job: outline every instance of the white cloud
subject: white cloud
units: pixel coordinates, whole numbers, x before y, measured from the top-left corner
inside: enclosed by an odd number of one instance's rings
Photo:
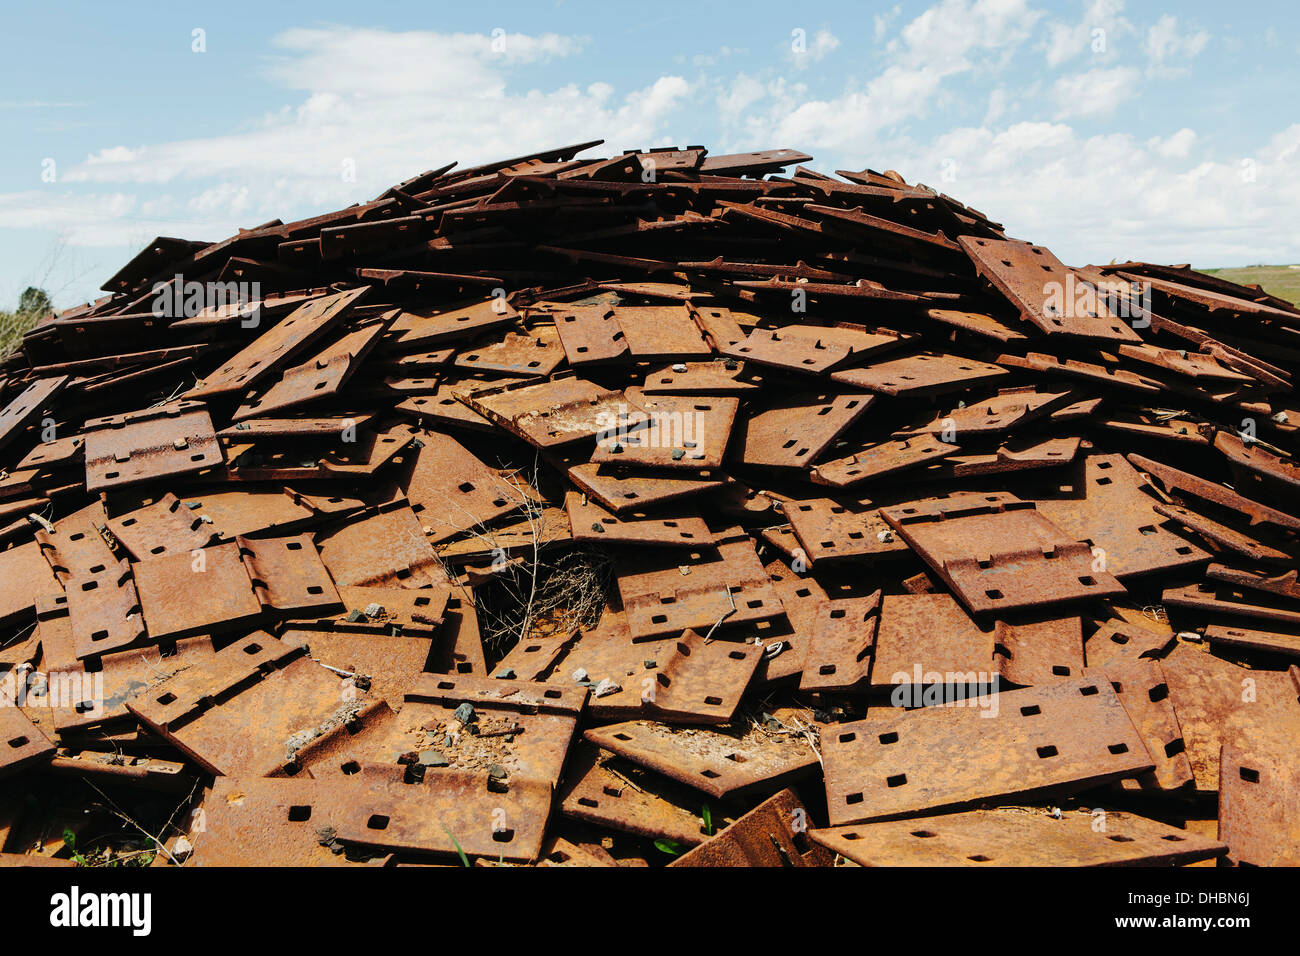
[[[1137,69],[1132,67],[1099,68],[1060,77],[1053,86],[1053,95],[1057,108],[1056,115],[1058,119],[1076,116],[1104,115],[1113,111],[1117,106],[1135,95],[1141,75]]]
[[[897,36],[887,43],[884,67],[868,81],[855,83],[838,96],[806,100],[794,84],[769,83],[766,98],[750,101],[751,115],[741,123],[747,138],[768,142],[809,143],[824,149],[869,152],[883,132],[927,113],[950,78],[972,71],[978,63],[991,75],[1029,36],[1040,15],[1027,6],[1026,0],[943,0],[905,24]]]
[[[288,88],[306,92],[302,101],[207,138],[101,149],[81,163],[60,171],[60,182],[85,186],[136,185],[150,189],[165,184],[199,190],[175,215],[209,215],[203,235],[228,234],[236,228],[277,217],[337,207],[369,197],[420,170],[453,159],[469,164],[540,148],[605,136],[615,147],[659,144],[666,136],[665,124],[691,92],[686,78],[663,75],[619,98],[610,83],[568,84],[543,89],[520,87],[534,65],[550,58],[577,56],[584,44],[582,38],[507,34],[501,36],[360,30],[332,27],[288,31],[274,40],[280,54],[269,75]],[[88,242],[92,233],[76,231],[71,242]],[[355,180],[344,178],[344,169],[355,169]],[[122,234],[137,230],[124,224]]]
[[[1186,157],[1197,140],[1196,134],[1191,128],[1183,128],[1166,138],[1154,137],[1148,140],[1147,146],[1164,157],[1177,158]]]
[[[1045,243],[1065,261],[1077,264],[1133,258],[1211,266],[1238,261],[1246,249],[1256,261],[1297,261],[1300,247],[1291,223],[1300,210],[1300,124],[1291,125],[1257,150],[1253,158],[1255,179],[1245,176],[1238,157],[1187,165],[1186,158],[1160,148],[1171,141],[1190,142],[1194,134],[1180,131],[1167,139],[1144,143],[1125,132],[1083,137],[1065,123],[1022,123],[1000,131],[984,127],[955,130],[897,157],[896,166],[911,180],[937,178],[946,160],[956,161],[958,181],[944,184],[944,191],[1004,222],[1010,235]]]
[[[1076,23],[1050,22],[1047,27],[1047,38],[1044,46],[1048,67],[1056,68],[1086,51],[1091,51],[1094,55],[1105,56],[1114,52],[1112,45],[1114,41],[1135,31],[1132,24],[1121,15],[1124,7],[1124,0],[1093,0],[1087,6],[1081,19]]]
[[[1008,107],[1009,94],[1005,88],[999,87],[992,90],[989,95],[987,108],[984,119],[984,125],[993,124],[1004,115]]]
[[[1180,32],[1176,16],[1165,14],[1153,25],[1149,28],[1144,47],[1145,55],[1157,66],[1169,59],[1178,58],[1192,58],[1200,54],[1206,47],[1210,38],[1208,33],[1202,30],[1194,32]]]

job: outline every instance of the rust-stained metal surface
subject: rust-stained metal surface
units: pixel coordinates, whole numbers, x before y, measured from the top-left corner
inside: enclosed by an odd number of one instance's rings
[[[146,627],[151,637],[161,639],[188,636],[216,628],[234,628],[253,622],[262,611],[262,604],[254,590],[238,544],[231,542],[191,553],[187,552],[158,557],[137,563],[134,568],[135,584]]]
[[[584,736],[587,741],[716,798],[729,797],[766,788],[772,789],[807,773],[819,763],[806,738],[770,735],[764,728],[741,724],[719,729],[675,727],[648,721],[631,721],[588,730]]]
[[[666,515],[662,516],[636,511],[615,515],[576,490],[566,494],[565,505],[574,541],[631,545],[638,544],[665,547],[696,547],[713,543],[715,537],[702,517]]]
[[[185,475],[220,466],[225,461],[208,410],[199,402],[181,401],[154,409],[86,421],[85,451],[87,491],[99,491],[166,477]]]
[[[304,303],[269,329],[226,363],[201,379],[200,384],[186,393],[188,398],[197,399],[212,398],[248,389],[288,362],[295,353],[320,337],[336,324],[366,295],[368,288],[362,287],[317,298]]]
[[[940,575],[971,612],[1000,611],[1124,594],[1124,586],[1097,561],[1090,546],[1068,535],[1036,510],[1034,503],[1001,492],[987,495],[964,494],[883,508],[880,512],[910,547]]]
[[[1111,686],[1105,680],[1085,679],[995,694],[996,715],[987,697],[964,701],[965,706],[927,707],[888,717],[873,718],[828,728],[822,739],[830,822],[837,825],[931,810],[958,808],[987,800],[1031,794],[1072,792],[1154,769],[1145,746]]]
[[[933,683],[990,683],[994,660],[994,634],[991,628],[981,627],[967,615],[959,603],[947,593],[926,594],[885,595],[881,601],[875,644],[872,686],[886,688]]]
[[[883,556],[905,554],[909,549],[880,514],[880,510],[868,501],[847,501],[843,499],[820,498],[785,502],[782,507],[806,561],[814,564],[819,560],[867,556]]]
[[[1186,753],[1186,745],[1176,712],[1170,700],[1169,686],[1158,661],[1148,660],[1109,666],[1093,673],[1108,679],[1137,730],[1142,737],[1155,767],[1150,773],[1123,781],[1125,788],[1148,790],[1175,791],[1188,786],[1193,780],[1192,769]]]
[[[336,726],[349,723],[375,702],[351,682],[302,655],[302,651],[256,631],[167,683],[127,702],[127,708],[143,725],[162,736],[211,775],[279,775],[296,760],[298,750]]]
[[[1065,299],[1066,289],[1074,287],[1076,275],[1049,251],[1039,246],[1017,241],[964,237],[960,241],[981,276],[987,280],[1019,310],[1023,319],[1034,324],[1045,333],[1122,342],[1138,342],[1142,339],[1130,325],[1126,316],[1119,315],[1103,295],[1095,297],[1097,302],[1081,316]],[[1056,302],[1044,294],[1048,284],[1055,284],[1059,291]]]
[[[808,812],[794,792],[788,789],[781,791],[762,803],[701,845],[678,858],[669,866],[688,867],[717,867],[738,866],[761,867],[808,867],[832,865],[832,855],[821,846],[810,841],[808,830]]]
[[[1170,699],[1179,722],[1197,791],[1219,791],[1220,752],[1223,747],[1267,739],[1274,730],[1293,736],[1300,731],[1300,702],[1293,679],[1286,672],[1252,670],[1216,656],[1191,644],[1181,643],[1159,663],[1168,685]]]
[[[863,866],[952,866],[975,867],[1020,866],[1174,866],[1219,857],[1225,852],[1224,844],[1132,813],[1100,810],[1101,818],[1086,810],[1061,812],[1059,819],[1044,808],[1007,807],[904,820],[887,821],[814,830],[809,835],[814,842]]]
[[[817,610],[803,663],[799,686],[803,691],[846,691],[861,690],[869,679],[879,648],[879,626],[882,598],[877,591],[869,597],[824,601]]]
[[[160,827],[156,865],[466,864],[792,866],[828,863],[1018,865],[1293,863],[1300,668],[1300,403],[1300,308],[1179,265],[1069,266],[975,210],[891,171],[816,172],[791,148],[713,157],[703,145],[602,153],[589,141],[470,168],[442,164],[345,210],[248,228],[213,244],[159,236],[104,284],[105,297],[40,321],[0,367],[0,752],[0,851],[16,802],[43,817],[40,857],[71,860],[59,837],[68,823],[81,850],[132,834],[87,785],[102,786],[128,819],[158,796],[185,801]],[[251,300],[157,315],[160,290],[257,281]]]
[[[633,554],[626,557],[618,575],[618,587],[633,637],[651,637],[693,629],[706,631],[723,619],[734,625],[781,615],[783,608],[747,536],[733,528],[719,537],[713,546],[681,553],[676,549]]]
[[[1177,533],[1155,510],[1152,498],[1144,492],[1141,476],[1121,455],[1091,454],[1065,476],[1057,474],[1055,493],[1035,500],[1037,510],[1068,534],[1101,551],[1100,559],[1103,569],[1121,579],[1134,575],[1166,571],[1195,565],[1210,559],[1208,553]]]
[[[570,762],[558,799],[560,810],[564,815],[587,823],[652,839],[663,838],[688,848],[704,842],[707,834],[693,795],[679,785],[677,790],[656,785],[652,791],[637,783],[638,774],[644,782],[646,775],[633,765],[616,766],[612,756],[589,744],[578,746]]]
[[[841,370],[831,374],[831,380],[848,387],[895,397],[931,396],[961,390],[978,385],[986,385],[1007,375],[1007,370],[999,365],[958,356],[933,353],[921,353],[910,356],[884,360],[865,367]]]
[[[777,468],[806,468],[819,458],[828,446],[867,411],[874,399],[871,395],[850,393],[838,395],[821,393],[784,396],[777,404],[762,410],[753,410],[737,429],[737,454],[747,465]]]
[[[643,411],[644,421],[621,410],[616,419],[608,422],[599,437],[591,462],[632,467],[678,470],[716,469],[721,468],[740,403],[735,397],[648,395],[630,389],[628,397]]]
[[[55,746],[44,732],[31,721],[11,696],[0,696],[0,775],[13,774],[32,764],[49,761],[55,751]]]
[[[1287,749],[1277,750],[1246,740],[1239,743],[1224,743],[1220,765],[1219,838],[1230,847],[1226,858],[1233,865],[1272,866],[1300,866],[1300,771]]]
[[[61,375],[47,378],[38,378],[10,400],[0,411],[0,447],[8,444],[19,436],[20,430],[40,415],[70,381],[69,376]]]

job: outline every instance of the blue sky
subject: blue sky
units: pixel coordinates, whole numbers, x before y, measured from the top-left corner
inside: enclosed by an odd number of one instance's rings
[[[44,284],[62,308],[95,296],[98,286],[156,234],[214,240],[274,218],[288,220],[371,198],[393,182],[454,159],[467,164],[603,136],[609,149],[705,143],[715,152],[794,146],[816,156],[815,168],[890,168],[949,193],[1076,264],[1134,257],[1209,266],[1300,261],[1300,13],[1294,3],[953,0],[889,3],[610,3],[368,2],[151,4],[119,2],[5,4],[0,57],[0,308],[10,307],[26,284]]]

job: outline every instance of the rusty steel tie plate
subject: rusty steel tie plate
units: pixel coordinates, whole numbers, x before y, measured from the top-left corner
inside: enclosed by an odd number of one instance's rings
[[[414,416],[422,423],[426,419],[441,426],[457,427],[490,432],[495,430],[493,423],[454,397],[451,384],[439,383],[426,395],[412,396],[394,406],[395,412],[409,416]]]
[[[616,513],[664,504],[724,487],[726,479],[720,473],[715,477],[708,477],[708,472],[702,472],[698,475],[687,475],[680,472],[658,473],[651,471],[638,472],[621,469],[616,466],[583,462],[569,466],[566,473],[574,485],[606,508]]]
[[[485,464],[452,436],[427,430],[419,433],[417,440],[421,446],[409,457],[409,465],[400,478],[400,482],[431,544],[442,542],[470,529],[481,529],[493,520],[518,511],[538,500],[536,493],[519,479],[513,481]]]
[[[340,321],[370,289],[367,285],[353,289],[312,299],[299,306],[256,339],[224,365],[201,380],[197,386],[185,394],[193,399],[219,397],[246,390],[287,363],[295,353],[319,338]]]
[[[1254,562],[1272,564],[1292,561],[1291,556],[1258,538],[1216,521],[1190,509],[1154,500],[1152,506],[1156,513],[1192,531],[1234,553]]]
[[[0,410],[0,448],[19,436],[24,427],[41,414],[46,408],[63,390],[71,380],[70,376],[63,375],[37,379]]]
[[[1127,460],[1139,470],[1154,477],[1168,494],[1178,500],[1188,495],[1235,512],[1244,517],[1252,528],[1260,526],[1289,534],[1293,537],[1300,532],[1300,518],[1252,500],[1227,487],[1136,454],[1127,454]]]
[[[298,748],[296,763],[317,778],[351,775],[358,766],[414,766],[425,778],[448,772],[494,771],[494,778],[507,785],[524,781],[552,785],[558,780],[587,696],[587,688],[492,677],[419,674],[401,702],[400,713],[380,707],[357,719],[357,727],[337,726]]]
[[[904,712],[895,717],[878,717],[823,727],[822,740],[829,820],[838,825],[919,812],[964,807],[981,801],[1028,795],[1069,793],[1151,770],[1154,765],[1141,738],[1108,681],[1093,678],[1013,691]]]
[[[296,867],[345,866],[354,864],[336,839],[337,827],[332,823],[326,796],[332,782],[303,779],[217,776],[195,809],[187,838],[193,849],[185,865],[204,867]]]
[[[722,354],[740,360],[796,372],[821,375],[844,362],[853,351],[849,343],[830,338],[824,339],[815,335],[792,334],[797,327],[788,329],[753,329],[746,339],[722,349]]]
[[[1042,247],[1015,240],[1000,240],[963,236],[958,240],[981,274],[1020,311],[1023,319],[1032,323],[1045,333],[1058,333],[1107,341],[1140,343],[1142,339],[1130,325],[1133,318],[1115,314],[1104,289],[1097,289]],[[1086,298],[1086,307],[1080,307],[1079,296],[1072,294],[1076,287],[1081,291],[1092,289],[1093,294]],[[1053,298],[1048,289],[1054,284],[1057,294]]]
[[[697,846],[707,838],[698,803],[698,795],[673,781],[649,782],[652,774],[632,764],[619,765],[620,757],[603,757],[599,748],[580,743],[569,763],[559,793],[559,807],[564,816],[598,826],[607,827],[652,839],[663,838],[685,847]],[[723,823],[724,813],[719,812],[713,816],[715,826]]]
[[[833,855],[820,845],[809,841],[809,820],[807,811],[794,791],[785,789],[772,796],[699,846],[670,863],[670,867],[801,867],[832,866]]]
[[[680,361],[706,359],[712,356],[712,351],[686,304],[669,306],[614,306],[614,317],[623,333],[631,357],[636,360]]]
[[[1148,752],[1155,764],[1154,771],[1121,782],[1125,789],[1157,791],[1176,791],[1191,784],[1193,776],[1177,714],[1170,699],[1169,687],[1159,663],[1154,660],[1140,660],[1087,671],[1091,675],[1108,679],[1137,730],[1147,745]]]
[[[702,723],[725,724],[732,720],[762,658],[763,648],[758,644],[718,639],[706,642],[703,636],[693,631],[688,631],[668,647],[656,653],[653,669],[647,666],[644,673],[651,679],[642,681],[639,688],[646,715],[674,723]]]
[[[918,692],[921,686],[931,684],[954,684],[981,685],[993,683],[995,636],[993,629],[980,626],[968,616],[959,603],[947,593],[886,595],[881,600],[870,686],[882,689],[906,687]]]
[[[418,310],[402,310],[394,321],[391,329],[394,334],[396,346],[405,351],[430,348],[437,344],[470,337],[494,329],[515,324],[521,316],[503,299],[495,297],[489,299],[444,307]]]
[[[214,642],[206,636],[180,639],[173,644],[143,647],[103,654],[99,659],[96,670],[87,670],[80,664],[57,669],[50,667],[47,676],[48,697],[55,728],[61,736],[78,735],[93,730],[102,733],[128,725],[131,718],[126,708],[127,701],[168,681],[177,674],[208,661],[216,652]]]
[[[447,577],[424,533],[420,520],[403,498],[391,505],[368,510],[318,534],[315,540],[322,560],[337,586],[438,587],[448,583]]]
[[[910,550],[880,514],[879,508],[868,501],[852,502],[828,498],[784,502],[782,507],[806,561],[815,565],[818,561],[866,556],[879,557],[906,554]]]
[[[271,610],[292,616],[321,613],[341,606],[340,596],[316,549],[310,533],[292,537],[272,538],[237,538],[236,542],[253,590],[265,610]]]
[[[306,648],[311,658],[341,676],[356,675],[356,680],[365,684],[372,695],[383,700],[393,708],[400,708],[405,695],[411,692],[428,666],[434,643],[432,638],[407,635],[374,634],[334,629],[315,621],[304,625],[292,624],[282,631],[280,638],[285,645]]]
[[[71,435],[43,442],[30,451],[17,465],[17,469],[40,468],[45,469],[77,466],[84,463],[84,438],[80,435]]]
[[[781,614],[784,608],[755,553],[752,541],[738,528],[722,534],[714,546],[684,553],[676,549],[639,549],[631,555],[621,555],[616,565],[617,585],[634,639],[663,636],[689,629],[707,630],[722,620],[731,625],[768,619]]]
[[[1118,619],[1102,621],[1099,627],[1088,638],[1085,645],[1085,656],[1088,667],[1102,668],[1147,659],[1161,659],[1171,649],[1177,639],[1171,630],[1155,630]]]
[[[483,343],[474,348],[466,347],[454,360],[454,366],[470,371],[513,376],[524,378],[549,377],[565,359],[565,354],[554,328],[540,327],[527,334],[507,332],[501,341]]]
[[[1210,625],[1205,628],[1204,634],[1205,640],[1211,644],[1291,657],[1300,658],[1300,634],[1270,631],[1227,625]]]
[[[645,425],[649,415],[623,391],[606,389],[578,378],[557,378],[543,383],[481,388],[453,393],[473,411],[537,447],[545,450],[571,443],[590,439],[611,431],[634,430]]]
[[[1032,438],[1014,439],[998,447],[994,452],[986,454],[955,454],[931,465],[920,476],[926,479],[945,479],[956,480],[1066,465],[1074,461],[1082,442],[1076,437],[1040,440]]]
[[[183,400],[156,408],[86,421],[85,429],[86,489],[92,492],[114,489],[146,481],[189,475],[223,465],[224,455],[207,408],[202,403]]]
[[[237,543],[230,542],[195,551],[170,554],[139,562],[133,566],[136,588],[148,633],[154,641],[208,632],[214,629],[233,629],[257,619],[264,607],[254,589]]]
[[[1270,751],[1269,747],[1248,741],[1223,745],[1219,777],[1218,835],[1228,846],[1227,860],[1234,865],[1300,867],[1300,768],[1295,763],[1293,750]]]
[[[1126,593],[1122,584],[1109,572],[1099,569],[1091,547],[1070,537],[1036,510],[1034,504],[1005,493],[967,494],[882,508],[881,514],[917,554],[939,574],[972,613],[1008,610]]]
[[[718,799],[779,786],[812,770],[818,763],[817,755],[804,737],[770,735],[762,726],[734,725],[725,728],[677,727],[650,721],[631,721],[591,729],[585,732],[585,740]]]
[[[1274,727],[1291,732],[1293,741],[1300,732],[1300,705],[1295,684],[1287,673],[1249,669],[1219,658],[1190,644],[1180,643],[1159,663],[1169,689],[1169,697],[1178,720],[1197,790],[1203,792],[1217,791],[1219,787],[1220,748],[1267,738]]]
[[[1143,491],[1145,483],[1137,470],[1119,454],[1091,454],[1073,468],[1068,480],[1060,479],[1054,494],[1035,498],[1037,510],[1066,533],[1101,550],[1104,569],[1121,579],[1136,575],[1186,568],[1209,560],[1209,554],[1171,530],[1171,523],[1154,510],[1155,500]]]
[[[660,516],[643,512],[625,512],[617,516],[578,491],[569,491],[565,497],[565,507],[571,527],[573,540],[581,542],[668,547],[696,547],[713,544],[715,537],[702,517],[683,515]]]
[[[55,752],[55,746],[41,729],[36,726],[20,707],[15,699],[0,692],[0,776],[15,773],[37,763],[48,762]]]
[[[760,389],[763,381],[762,376],[755,375],[740,362],[715,360],[706,362],[692,362],[676,363],[646,373],[640,391],[646,395],[666,394],[743,397]]]
[[[921,467],[925,464],[952,456],[960,450],[957,445],[949,444],[927,435],[855,445],[851,454],[843,454],[844,448],[838,444],[829,449],[830,454],[837,457],[816,463],[811,470],[810,477],[816,483],[837,488],[847,488],[864,481],[896,476],[900,472]]]
[[[818,692],[836,691],[843,692],[865,691],[876,651],[881,595],[878,591],[868,597],[826,601],[818,608],[803,663],[799,686],[801,691]]]
[[[256,397],[251,396],[232,414],[232,421],[239,422],[292,408],[307,403],[336,395],[360,366],[387,328],[387,321],[375,321],[347,333],[307,361],[285,370],[277,381]]]
[[[1077,616],[1062,616],[1049,612],[1045,614],[1016,615],[1013,620],[999,620],[995,627],[995,654],[1000,675],[1009,682],[1023,686],[1038,685],[1079,677],[1085,671],[1085,651],[1081,619]]]
[[[780,468],[809,468],[842,433],[860,419],[874,401],[874,396],[866,394],[819,394],[805,393],[785,396],[780,401],[761,410],[752,409],[737,424],[733,454],[749,466]]]
[[[1233,587],[1226,583],[1209,580],[1197,584],[1166,589],[1161,595],[1162,604],[1185,609],[1220,621],[1247,618],[1269,621],[1291,627],[1300,626],[1300,608],[1285,600],[1263,595],[1258,590]]]
[[[977,436],[981,437],[1004,434],[1063,408],[1076,398],[1077,394],[1067,389],[1032,386],[1000,389],[990,398],[953,408],[941,413],[925,424],[907,428],[896,434],[927,434],[944,437],[948,442],[957,442]]]
[[[704,396],[647,395],[631,387],[626,394],[636,408],[645,410],[646,419],[623,412],[617,420],[611,420],[597,437],[597,445],[591,459],[593,463],[693,471],[721,468],[739,406],[739,399],[732,397]]]
[[[206,661],[126,703],[127,709],[144,725],[161,736],[209,773],[220,775],[280,776],[293,764],[299,750],[323,734],[360,718],[367,710],[382,705],[351,683],[305,656],[300,647],[292,647],[264,633],[256,632],[226,647]]]
[[[88,573],[71,578],[65,583],[76,656],[82,659],[127,647],[143,640],[147,634],[142,607],[129,561],[115,559],[103,566],[97,565]]]
[[[226,487],[215,486],[191,490],[179,496],[184,506],[199,516],[208,518],[224,537],[230,537],[274,530],[289,534],[296,528],[314,520],[317,514],[303,499],[286,488],[251,488],[231,490]]]
[[[1119,811],[1066,810],[1058,817],[1042,807],[1005,807],[936,816],[835,827],[811,831],[810,839],[862,866],[1032,866],[1182,865],[1223,855],[1225,844],[1149,819]]]
[[[883,360],[864,367],[839,370],[831,373],[832,381],[854,388],[895,397],[917,397],[937,395],[991,382],[1008,375],[1007,369],[999,365],[948,354],[928,352],[909,356]]]
[[[0,552],[0,580],[5,581],[5,587],[0,590],[0,624],[34,613],[37,602],[43,598],[63,595],[63,586],[43,554],[39,542],[33,541]]]
[[[204,548],[221,536],[222,532],[201,510],[188,507],[168,491],[155,500],[114,517],[106,518],[106,527],[137,562],[162,555],[193,551]]]
[[[426,774],[422,782],[409,782],[401,768],[368,766],[349,776],[329,779],[325,794],[326,815],[335,827],[338,841],[394,851],[421,851],[451,855],[460,854],[528,863],[540,856],[552,797],[550,784],[532,779],[521,779],[504,786],[485,771],[450,771]]]
[[[569,365],[578,368],[587,365],[626,361],[630,359],[628,343],[611,308],[607,306],[574,306],[556,309],[552,315],[559,338]]]
[[[528,652],[531,647],[539,648],[528,656],[544,653],[553,663],[544,679],[560,686],[573,685],[576,673],[594,686],[605,685],[600,696],[590,696],[587,707],[588,713],[597,720],[621,721],[646,716],[646,689],[653,684],[656,671],[673,657],[678,638],[670,637],[633,642],[622,609],[606,607],[597,627],[581,634],[557,648],[558,641],[548,645],[538,641],[522,642],[502,663]]]

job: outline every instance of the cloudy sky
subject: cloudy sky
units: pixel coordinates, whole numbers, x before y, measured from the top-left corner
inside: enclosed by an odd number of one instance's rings
[[[529,2],[224,2],[216,4],[113,2],[19,4],[8,1],[0,42],[0,308],[9,308],[27,284],[44,284],[61,308],[83,300],[156,234],[214,241],[268,220],[298,218],[371,198],[396,181],[452,160],[468,164],[601,137],[609,150],[704,143],[715,153],[790,146],[815,155],[819,170],[889,168],[955,196],[1075,264],[1133,258],[1214,266],[1300,261],[1300,7],[1290,2],[946,0],[793,4],[658,0],[655,4],[533,0]]]

